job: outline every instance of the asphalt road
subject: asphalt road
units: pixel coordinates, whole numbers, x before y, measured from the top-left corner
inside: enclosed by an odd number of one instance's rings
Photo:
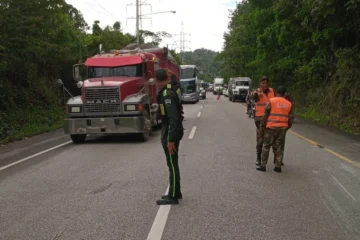
[[[51,239],[138,240],[243,239],[305,240],[360,239],[360,150],[357,139],[302,121],[295,123],[292,133],[287,134],[283,173],[273,172],[272,156],[268,164],[268,171],[264,173],[255,170],[255,124],[247,117],[243,104],[229,102],[223,95],[218,102],[213,95],[208,93],[208,98],[197,103],[184,105],[185,115],[185,134],[180,146],[180,164],[183,198],[177,206],[157,206],[155,202],[167,190],[168,172],[159,139],[159,131],[155,132],[147,143],[139,143],[131,137],[103,138],[93,138],[83,145],[63,144],[70,140],[59,131],[38,136],[0,148],[0,239],[32,240]]]

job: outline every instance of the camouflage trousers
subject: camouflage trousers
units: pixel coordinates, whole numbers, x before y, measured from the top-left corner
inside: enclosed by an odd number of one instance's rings
[[[261,164],[262,166],[266,166],[269,156],[270,148],[272,147],[274,154],[274,162],[276,167],[281,167],[281,164],[283,160],[283,157],[285,145],[285,141],[287,130],[288,129],[277,129],[273,128],[275,129],[266,129],[265,132],[263,140],[262,156],[261,160]]]
[[[255,118],[256,132],[256,151],[258,155],[261,155],[263,144],[263,137],[264,137],[262,132],[261,131],[260,124],[262,119],[261,117],[257,117]]]

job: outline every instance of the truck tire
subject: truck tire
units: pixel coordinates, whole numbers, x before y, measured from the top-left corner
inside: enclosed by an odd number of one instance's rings
[[[152,128],[151,121],[147,110],[145,110],[143,111],[144,121],[144,127],[143,132],[139,134],[139,138],[141,142],[145,142],[148,141],[150,134],[151,136]]]
[[[70,137],[74,144],[83,144],[85,142],[87,135],[85,134],[77,135],[73,134],[71,135],[70,136]]]

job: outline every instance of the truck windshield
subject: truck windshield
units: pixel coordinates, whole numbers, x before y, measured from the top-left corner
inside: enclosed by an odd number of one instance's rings
[[[249,86],[249,82],[247,81],[236,81],[236,86]]]
[[[130,77],[142,77],[143,75],[143,67],[142,63],[137,65],[124,66],[114,67],[90,67],[88,71],[89,74],[89,78],[111,77],[123,76]]]
[[[181,79],[185,79],[194,78],[196,77],[195,70],[196,69],[190,68],[183,68],[185,69],[181,69]]]
[[[196,87],[195,80],[190,80],[192,81],[180,81],[181,87],[183,93],[192,93],[196,91]]]

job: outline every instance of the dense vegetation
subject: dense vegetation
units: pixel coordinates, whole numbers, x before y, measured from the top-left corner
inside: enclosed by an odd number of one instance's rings
[[[61,78],[69,89],[74,93],[79,93],[72,78],[72,65],[80,61],[82,62],[88,57],[97,53],[99,44],[102,43],[104,50],[119,49],[135,41],[135,37],[129,34],[124,34],[121,29],[121,24],[117,22],[103,29],[99,25],[99,21],[95,21],[92,26],[91,33],[87,33],[90,28],[83,18],[80,12],[63,0],[0,0],[0,144],[61,127],[64,111],[61,88],[56,83],[56,79]],[[160,43],[162,38],[171,36],[164,32],[155,33],[148,31],[142,31],[141,43],[146,39],[156,45]]]
[[[213,82],[213,79],[218,76],[219,72],[220,65],[218,61],[216,61],[216,57],[219,53],[214,51],[202,48],[201,49],[197,49],[193,51],[189,51],[181,53],[180,56],[183,61],[183,64],[193,64],[197,66],[201,69],[202,73],[200,76],[201,80],[203,80],[209,82]]]
[[[229,25],[229,32],[224,35],[225,42],[224,51],[217,57],[221,62],[222,75],[228,78],[234,76],[249,76],[257,80],[263,75],[269,75],[273,86],[285,85],[295,100],[297,111],[304,116],[360,134],[360,48],[360,0],[342,0],[248,0],[238,4],[236,9],[231,15],[231,21]]]

